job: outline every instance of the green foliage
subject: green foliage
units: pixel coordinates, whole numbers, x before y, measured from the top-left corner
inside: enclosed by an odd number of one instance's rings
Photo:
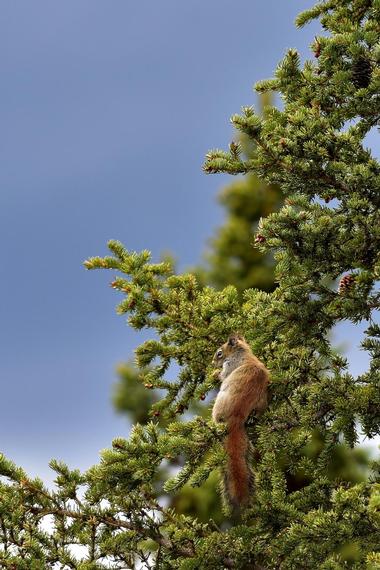
[[[260,252],[255,245],[255,235],[260,219],[279,209],[284,201],[278,185],[267,184],[251,172],[247,175],[228,185],[223,189],[219,197],[219,201],[226,211],[227,217],[224,223],[216,232],[210,243],[206,256],[206,265],[195,272],[202,283],[220,288],[233,284],[241,295],[248,288],[258,288],[265,291],[272,291],[275,285],[274,280],[274,264],[273,255],[269,252]],[[257,146],[247,134],[240,133],[238,141],[230,143],[230,152],[238,160],[241,155],[247,160],[254,157]],[[260,116],[265,116],[271,108],[271,93],[263,93],[259,99],[261,109]],[[231,121],[239,123],[239,119],[235,115]],[[260,242],[260,236],[257,236],[256,243]]]
[[[139,372],[136,368],[133,363],[124,363],[117,366],[117,371],[119,379],[118,383],[114,385],[113,401],[116,411],[123,414],[128,413],[133,419],[133,423],[146,424],[149,420],[149,413],[153,404],[158,398],[152,390],[153,386],[151,383],[141,384]]]
[[[283,110],[270,109],[261,117],[248,107],[232,123],[254,143],[254,152],[248,157],[235,142],[227,151],[212,151],[206,156],[205,172],[252,173],[270,185],[279,185],[286,196],[284,208],[263,218],[258,230],[260,251],[275,254],[278,286],[272,293],[251,288],[241,293],[231,285],[219,290],[201,285],[192,274],[176,275],[170,263],[151,263],[149,253],[128,252],[118,241],[110,241],[111,257],[88,259],[85,267],[117,270],[113,286],[125,295],[117,309],[135,329],[150,329],[153,336],[136,350],[142,382],[160,390],[160,398],[152,404],[151,417],[166,419],[164,428],[156,422],[135,426],[128,440],[115,439],[112,449],[103,451],[101,463],[82,475],[55,461],[52,466],[57,472],[56,491],[49,491],[1,456],[0,533],[0,561],[4,568],[42,568],[59,562],[62,568],[113,568],[144,567],[189,569],[202,568],[313,569],[380,568],[380,460],[367,461],[355,448],[358,422],[368,437],[380,433],[379,326],[376,322],[380,303],[378,284],[380,269],[379,242],[380,165],[362,143],[365,135],[379,120],[379,42],[380,0],[328,0],[298,18],[299,26],[318,16],[329,34],[312,43],[315,59],[302,65],[296,50],[289,50],[272,79],[258,84],[259,91],[279,90],[284,102]],[[165,482],[166,492],[174,493],[187,484],[202,485],[209,474],[225,461],[222,444],[225,428],[198,416],[184,423],[175,419],[216,386],[210,363],[213,352],[232,330],[243,332],[255,352],[271,370],[272,400],[263,417],[249,420],[249,436],[254,445],[254,490],[250,506],[242,513],[240,524],[221,529],[213,521],[203,522],[194,517],[180,515],[158,501],[163,489],[157,488],[157,471],[178,456],[185,464]],[[330,341],[332,327],[342,321],[360,322],[369,322],[362,347],[371,355],[370,370],[356,378],[348,372],[346,360],[335,353]],[[83,544],[87,551],[81,562],[76,561],[70,545]],[[49,515],[53,520],[52,531],[44,530],[39,522]],[[360,57],[371,63],[358,76]]]
[[[218,229],[210,243],[205,259],[206,263],[192,270],[202,286],[210,285],[221,289],[229,284],[233,284],[241,295],[247,288],[256,287],[270,292],[274,287],[274,260],[271,254],[262,254],[254,245],[254,235],[260,218],[280,208],[282,201],[278,187],[266,184],[252,174],[224,187],[219,199],[226,211],[227,216],[223,225]],[[130,363],[118,366],[119,379],[115,386],[113,397],[114,406],[119,413],[125,414],[132,424],[137,422],[144,424],[148,421],[152,405],[159,397],[152,383],[146,382],[142,384],[140,371]],[[202,487],[186,486],[171,497],[170,504],[178,512],[196,517],[203,522],[211,518],[217,522],[222,522],[222,516],[217,489],[218,479],[215,472]],[[248,137],[239,136],[239,142],[232,142],[230,146],[232,151],[239,155],[252,156],[255,149]],[[187,414],[210,417],[210,401],[203,402],[205,395],[201,393],[200,400],[191,402]],[[259,97],[262,115],[271,105],[272,99],[271,94],[264,94]],[[164,482],[168,475],[170,465],[159,473]],[[156,414],[157,419],[163,426],[167,421]],[[177,468],[180,461],[176,458],[172,467]],[[178,411],[185,411],[183,405],[179,403]],[[181,421],[188,421],[186,415]]]
[[[230,283],[236,287],[239,293],[243,293],[247,289],[254,287],[267,291],[274,290],[274,264],[273,257],[269,255],[263,255],[254,245],[254,234],[260,218],[278,209],[280,202],[280,195],[277,187],[264,185],[256,176],[249,175],[224,188],[220,196],[220,201],[230,214],[224,225],[218,231],[212,240],[210,250],[206,253],[207,266],[200,274],[201,281],[222,289]]]

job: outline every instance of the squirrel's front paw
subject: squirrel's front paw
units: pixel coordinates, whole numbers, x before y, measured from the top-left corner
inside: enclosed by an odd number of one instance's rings
[[[215,369],[212,374],[213,379],[216,379],[220,381],[220,376],[221,370],[219,369]]]

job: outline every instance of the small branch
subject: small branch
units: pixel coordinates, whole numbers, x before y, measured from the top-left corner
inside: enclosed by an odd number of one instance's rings
[[[142,535],[142,537],[150,538],[159,545],[166,549],[176,552],[180,555],[186,557],[191,557],[195,555],[195,550],[193,546],[187,547],[176,546],[171,540],[160,533],[147,528],[137,526],[127,521],[123,521],[114,517],[108,516],[102,516],[90,515],[91,518],[96,518],[97,522],[105,524],[116,529],[122,529],[134,531]],[[38,514],[42,516],[50,515],[50,514],[64,517],[68,517],[83,521],[83,522],[92,523],[86,516],[76,511],[60,508],[50,509],[34,507],[30,507],[29,510],[34,514]]]

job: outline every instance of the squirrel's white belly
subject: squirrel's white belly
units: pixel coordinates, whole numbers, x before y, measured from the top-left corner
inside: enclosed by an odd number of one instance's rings
[[[229,397],[228,387],[227,383],[222,383],[222,384],[215,400],[212,413],[213,420],[217,422],[223,421],[224,411],[226,409],[228,409],[229,405],[230,395]]]

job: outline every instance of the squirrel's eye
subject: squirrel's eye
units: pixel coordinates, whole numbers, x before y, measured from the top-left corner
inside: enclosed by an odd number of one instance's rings
[[[218,358],[222,357],[223,353],[222,349],[219,349],[216,354],[216,355]]]

